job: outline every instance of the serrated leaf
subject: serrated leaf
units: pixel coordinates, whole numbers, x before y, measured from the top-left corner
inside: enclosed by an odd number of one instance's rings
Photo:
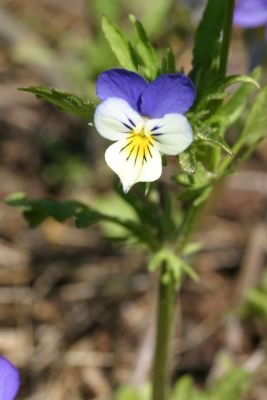
[[[91,122],[93,121],[93,117],[95,109],[95,104],[84,100],[78,96],[58,90],[53,88],[38,86],[30,86],[32,87],[19,88],[19,90],[35,94],[37,98],[42,99],[51,103],[56,106],[60,109],[64,111],[69,112],[76,115],[80,117],[87,118]]]
[[[158,69],[157,64],[157,57],[156,52],[150,41],[142,24],[137,20],[135,16],[131,15],[130,14],[129,18],[133,25],[135,29],[136,45],[137,52],[143,64],[146,77],[150,80],[156,79]]]
[[[189,150],[184,152],[179,155],[179,162],[182,169],[185,173],[189,175],[193,175],[196,172],[197,168],[197,161],[195,155],[193,151],[192,151]]]
[[[132,47],[127,38],[124,34],[115,23],[110,20],[107,16],[102,16],[102,28],[106,38],[111,48],[119,62],[122,67],[135,72],[138,72],[138,68],[137,64]]]
[[[198,135],[199,138],[203,140],[211,143],[215,145],[219,146],[231,156],[233,156],[233,153],[231,149],[224,139],[217,134],[213,132],[210,132],[206,130],[199,130]]]

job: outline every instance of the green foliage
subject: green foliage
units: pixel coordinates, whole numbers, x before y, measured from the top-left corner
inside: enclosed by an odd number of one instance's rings
[[[18,90],[29,92],[35,94],[37,98],[42,99],[49,102],[53,104],[63,111],[69,112],[76,115],[87,119],[92,123],[95,109],[95,104],[84,100],[78,96],[68,93],[60,91],[56,89],[52,88],[37,86],[32,86],[34,87],[21,88]]]
[[[213,121],[218,120],[223,121],[225,129],[229,126],[235,123],[241,115],[245,108],[249,95],[255,91],[255,84],[251,85],[251,82],[243,82],[240,86],[227,100],[217,111],[215,115],[211,117]],[[262,73],[261,68],[257,67],[251,74],[251,78],[258,84]]]
[[[213,129],[205,129],[205,127],[204,125],[204,129],[199,129],[197,133],[197,136],[201,139],[205,141],[221,147],[221,148],[231,156],[233,156],[232,150],[223,138],[219,136],[215,129],[214,133],[212,130]]]
[[[267,135],[267,114],[266,110],[267,98],[267,84],[260,92],[255,99],[252,107],[250,112],[247,117],[244,129],[241,135],[241,141],[246,143],[247,145],[252,146]]]
[[[187,150],[179,155],[179,162],[181,167],[183,171],[184,172],[189,175],[193,175],[196,172],[197,168],[197,161],[195,155],[195,153],[190,149]]]
[[[38,226],[48,218],[51,217],[59,222],[63,222],[70,218],[74,218],[75,224],[77,228],[86,228],[98,222],[104,221],[116,224],[126,229],[134,237],[139,241],[153,247],[155,238],[147,232],[146,227],[140,225],[133,220],[120,218],[116,216],[108,215],[98,211],[87,205],[75,200],[59,201],[48,199],[39,199],[29,200],[24,193],[18,192],[20,193],[14,193],[7,198],[6,199],[6,203],[21,210],[30,227],[34,228]]]
[[[150,398],[151,388],[150,384],[146,384],[141,387],[142,388],[136,389],[135,389],[129,386],[121,386],[117,391],[115,395],[115,400],[149,400]]]
[[[175,252],[167,248],[163,248],[157,252],[153,254],[148,264],[148,269],[152,272],[159,268],[164,264],[166,269],[162,279],[164,283],[168,284],[171,280],[175,281],[177,286],[180,286],[181,280],[183,273],[187,274],[190,278],[196,281],[198,280],[198,275],[191,266],[187,264],[185,260],[175,254]]]
[[[213,382],[211,386],[204,390],[199,389],[195,384],[191,376],[185,375],[178,379],[173,388],[170,398],[170,400],[240,400],[242,396],[246,393],[251,383],[251,376],[247,371],[234,365],[228,365],[224,374]],[[147,384],[139,389],[135,389],[128,386],[123,386],[119,388],[115,396],[115,400],[150,400],[150,385]]]
[[[142,62],[143,67],[144,71],[144,75],[150,80],[156,79],[158,69],[157,64],[157,57],[156,52],[154,48],[149,40],[144,28],[142,24],[132,15],[130,15],[130,19],[135,29],[135,46],[138,54]]]
[[[260,70],[256,69],[250,76],[240,75],[221,77],[219,73],[219,57],[221,49],[221,36],[226,0],[209,0],[196,34],[193,56],[193,69],[191,75],[197,86],[197,100],[192,111],[188,115],[195,137],[193,144],[186,151],[179,155],[180,172],[173,177],[174,181],[184,188],[177,196],[183,207],[198,207],[207,200],[214,186],[235,168],[241,160],[245,159],[266,134],[267,118],[266,110],[267,96],[267,88],[261,89],[257,94],[241,134],[229,141],[226,135],[228,128],[239,119],[248,102],[248,96],[259,89]],[[172,250],[165,250],[165,245],[170,248],[169,244],[177,239],[177,233],[181,228],[181,214],[172,195],[160,183],[154,191],[153,184],[141,185],[125,195],[119,187],[115,189],[118,196],[133,212],[134,216],[123,218],[118,215],[111,215],[75,201],[60,202],[45,199],[29,200],[25,197],[7,199],[8,203],[21,209],[31,226],[37,226],[49,216],[61,221],[73,216],[77,227],[83,228],[97,222],[106,222],[120,226],[124,230],[122,240],[127,241],[131,235],[139,241],[149,246],[155,252],[155,256],[151,261],[149,269],[153,270],[163,261],[167,266],[166,281],[171,277],[179,281],[183,272],[196,279],[194,271],[188,266],[183,257],[177,257]],[[148,80],[152,80],[162,73],[175,73],[175,57],[170,47],[164,50],[160,60],[141,22],[131,15],[130,20],[134,30],[133,40],[129,40],[127,35],[105,15],[102,20],[102,29],[111,48],[122,67],[140,73]],[[86,118],[92,123],[95,105],[71,94],[44,87],[30,87],[21,89],[30,92],[64,110]],[[118,15],[117,3],[111,7],[111,14]],[[228,91],[231,85],[239,85],[234,90]]]
[[[134,54],[133,49],[130,43],[125,35],[114,22],[112,22],[106,15],[102,19],[102,28],[108,42],[119,62],[122,67],[132,71],[137,72],[137,64],[136,57]]]
[[[250,376],[248,372],[240,368],[233,366],[220,378],[215,381],[210,388],[205,391],[201,391],[195,386],[193,381],[191,377],[187,375],[179,379],[176,384],[174,388],[173,393],[171,400],[224,400],[240,400],[241,396],[247,391],[250,383]]]
[[[267,273],[265,270],[261,280],[260,286],[250,289],[245,295],[244,301],[241,307],[241,314],[246,317],[252,318],[259,317],[267,324]]]
[[[215,78],[218,65],[218,58],[220,47],[220,36],[222,31],[225,0],[209,0],[200,23],[196,32],[195,39],[195,45],[193,51],[193,69],[191,73],[192,78],[196,83],[199,90],[200,86],[204,88],[213,75]]]
[[[266,133],[266,114],[263,110],[266,99],[265,89],[262,89],[258,94],[251,113],[246,123],[243,134],[237,138],[233,150],[225,139],[226,129],[239,118],[248,100],[248,95],[259,88],[259,79],[261,75],[260,69],[256,69],[250,76],[236,75],[230,76],[223,79],[215,80],[205,90],[205,94],[198,102],[195,113],[189,115],[195,135],[195,140],[189,149],[178,156],[182,172],[173,177],[174,181],[185,187],[185,190],[178,196],[181,201],[191,201],[194,206],[198,206],[207,200],[214,185],[232,171],[237,162],[240,162],[239,154],[249,143],[245,141],[245,137],[250,138],[250,146],[255,138],[262,138]],[[229,95],[226,91],[228,87],[234,84],[239,84],[239,87]],[[257,121],[257,136],[253,126],[255,118]],[[244,156],[248,157],[248,151]],[[226,98],[225,102],[221,101]]]

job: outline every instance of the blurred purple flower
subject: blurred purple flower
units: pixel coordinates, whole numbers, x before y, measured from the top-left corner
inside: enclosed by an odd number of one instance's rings
[[[255,28],[260,26],[267,25],[267,0],[237,0],[234,15],[234,24],[241,27],[248,28]]]
[[[18,391],[20,383],[19,375],[18,370],[11,364],[12,363],[2,356],[0,356],[0,400],[11,400],[15,399],[15,397]]]

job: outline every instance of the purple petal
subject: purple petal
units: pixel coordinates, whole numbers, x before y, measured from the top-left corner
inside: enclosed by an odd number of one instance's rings
[[[177,113],[182,114],[189,110],[194,102],[196,94],[195,86],[189,78],[182,74],[163,74],[153,81],[144,92],[141,97],[141,111],[143,115],[155,118],[160,118],[169,113]]]
[[[5,358],[1,356],[0,357],[0,400],[13,400],[15,397],[18,391],[20,383],[19,374],[17,369]]]
[[[111,69],[100,74],[97,80],[96,87],[96,93],[99,98],[103,101],[110,97],[115,97],[126,100],[130,105],[133,108],[137,111],[139,111],[140,94],[141,95],[148,85],[148,84],[142,77],[135,73],[124,69]]]
[[[234,23],[235,25],[247,28],[252,28],[267,24],[267,0],[239,0],[236,4],[234,15]]]

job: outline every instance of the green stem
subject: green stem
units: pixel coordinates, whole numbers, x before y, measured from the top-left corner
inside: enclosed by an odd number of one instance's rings
[[[152,382],[152,400],[169,400],[170,384],[170,347],[172,324],[174,317],[175,295],[175,284],[174,279],[167,283],[162,282],[165,271],[165,266],[162,264],[159,287],[158,302],[157,325],[156,346],[155,350],[154,363]],[[178,239],[174,246],[177,254],[181,253],[191,234],[195,225],[201,206],[196,207],[192,206],[188,210],[186,214],[180,230]]]
[[[223,40],[222,42],[220,58],[219,73],[220,76],[223,77],[226,75],[227,64],[228,60],[229,48],[232,30],[232,24],[234,9],[235,4],[235,0],[225,0],[225,12],[224,16],[223,33]]]
[[[162,282],[162,278],[165,272],[165,267],[164,264],[161,268],[161,273],[159,287],[158,303],[157,324],[156,349],[155,348],[154,364],[152,382],[152,400],[165,400],[169,399],[170,377],[170,347],[172,324],[174,312],[175,296],[175,284],[173,280],[167,284]]]

